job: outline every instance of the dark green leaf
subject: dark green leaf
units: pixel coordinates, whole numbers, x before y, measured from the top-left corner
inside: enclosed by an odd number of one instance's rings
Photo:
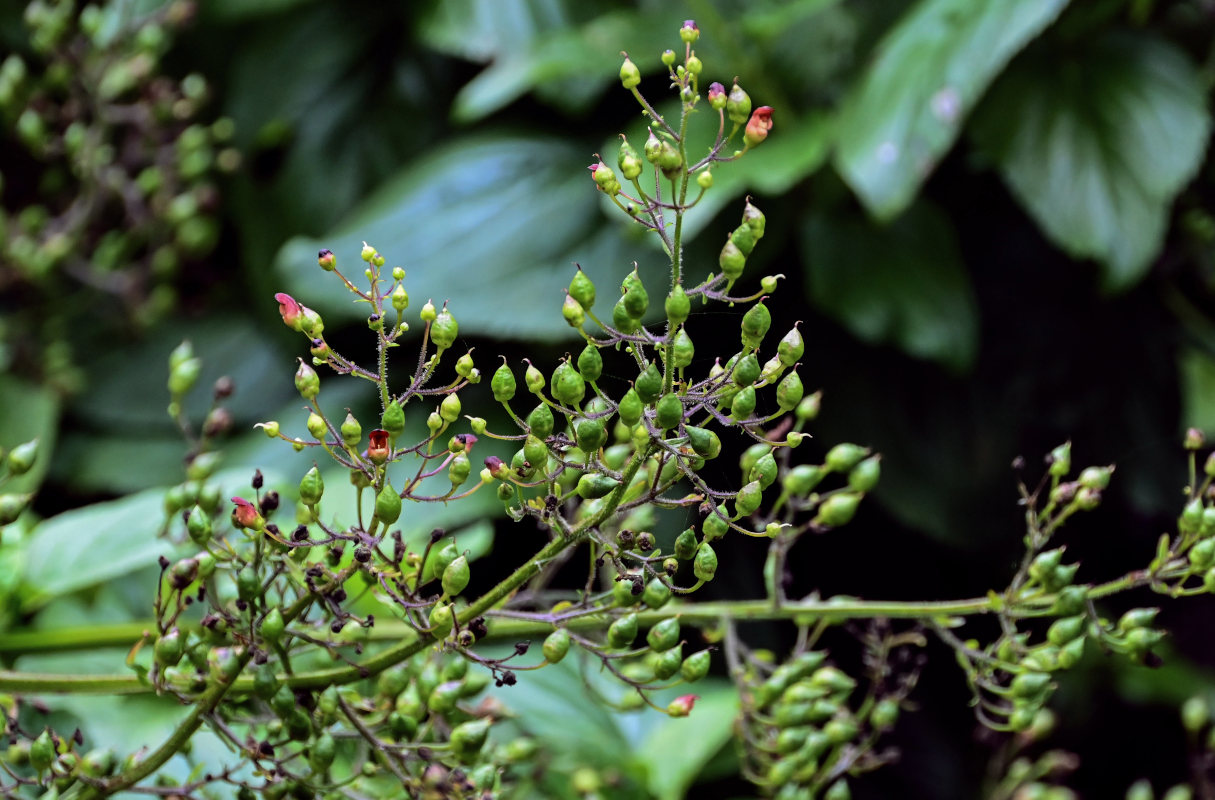
[[[974,120],[974,137],[978,145],[995,159],[1006,182],[1049,237],[1072,256],[1096,258],[1104,265],[1104,284],[1111,289],[1125,288],[1142,277],[1161,246],[1172,200],[1199,168],[1211,128],[1202,80],[1185,55],[1174,46],[1140,35],[1109,34],[1086,44],[1080,52],[1055,59],[1046,54],[1018,65],[994,89]]]
[[[877,57],[843,106],[838,131],[836,161],[838,169],[873,214],[887,220],[910,205],[920,186],[956,138],[968,113],[1013,55],[1056,18],[1068,0],[1005,0],[1001,2],[976,2],[972,0],[921,0],[879,45]]]
[[[955,370],[963,370],[973,362],[978,343],[977,305],[948,218],[936,208],[921,202],[885,228],[855,217],[839,217],[813,211],[803,229],[803,246],[809,273],[808,285],[814,304],[864,341],[892,343],[914,356],[935,360]]]

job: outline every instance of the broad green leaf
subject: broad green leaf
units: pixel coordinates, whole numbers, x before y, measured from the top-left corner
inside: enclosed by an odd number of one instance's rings
[[[1098,259],[1104,267],[1103,284],[1111,290],[1129,287],[1144,275],[1162,244],[1171,202],[1200,166],[1211,129],[1203,81],[1184,53],[1172,45],[1140,34],[1106,34],[1061,57],[1044,51],[1019,65],[997,84],[974,119],[974,141],[995,160],[1006,183],[1048,236],[1073,257]]]
[[[924,180],[957,137],[966,116],[1010,59],[1058,16],[1068,0],[1005,0],[979,3],[974,0],[921,0],[881,42],[875,59],[841,109],[837,135],[836,166],[875,217],[890,219],[910,205]]]
[[[515,56],[526,49],[545,31],[562,28],[571,24],[570,3],[559,0],[444,0],[433,4],[430,11],[420,19],[419,33],[423,42],[432,48],[473,61],[483,62]]]
[[[0,445],[6,452],[13,447],[35,438],[39,440],[37,458],[29,471],[6,481],[0,489],[4,493],[24,493],[36,490],[47,473],[55,455],[60,405],[57,396],[49,388],[31,383],[12,375],[5,375],[0,384]],[[3,474],[7,474],[7,468],[3,468]]]
[[[367,306],[353,303],[316,264],[316,251],[325,246],[337,254],[339,268],[359,280],[363,266],[358,257],[364,239],[386,256],[389,266],[404,266],[411,303],[405,318],[418,326],[417,311],[428,298],[439,305],[448,300],[462,332],[526,337],[570,336],[571,330],[560,315],[561,291],[572,275],[576,259],[596,281],[622,274],[626,254],[614,229],[596,231],[596,191],[586,169],[591,159],[575,146],[550,139],[485,136],[456,142],[392,177],[334,231],[319,239],[295,238],[282,247],[275,265],[281,280],[297,298],[326,314],[347,320],[365,318]]]
[[[948,218],[936,208],[921,202],[893,222],[882,226],[854,216],[845,217],[812,211],[804,227],[802,244],[808,271],[808,288],[814,305],[847,328],[865,342],[894,344],[913,356],[934,360],[954,370],[964,370],[972,363],[978,347],[978,314],[976,301]]]

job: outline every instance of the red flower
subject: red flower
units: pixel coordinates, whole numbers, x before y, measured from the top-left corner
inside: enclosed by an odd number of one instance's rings
[[[263,527],[264,521],[257,508],[252,502],[240,497],[232,497],[231,501],[236,505],[232,513],[233,522],[240,527],[255,530],[259,530]]]
[[[285,324],[297,331],[301,330],[302,324],[303,307],[291,296],[285,293],[278,293],[274,296],[279,305],[279,311]]]
[[[368,459],[377,464],[385,463],[390,454],[389,435],[388,431],[381,429],[374,429],[369,434],[369,445],[367,451],[367,455]]]
[[[699,696],[690,694],[678,697],[670,702],[667,708],[668,714],[673,717],[685,717],[689,715],[698,697]]]
[[[773,109],[767,106],[763,106],[754,110],[748,122],[744,132],[744,140],[748,148],[756,147],[765,140],[773,125],[772,118]]]

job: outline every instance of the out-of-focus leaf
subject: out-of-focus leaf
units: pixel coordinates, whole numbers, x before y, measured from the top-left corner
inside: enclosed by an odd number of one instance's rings
[[[646,767],[649,791],[661,800],[678,800],[684,798],[704,768],[732,737],[733,723],[739,712],[738,692],[729,684],[721,681],[697,684],[691,688],[700,696],[688,718],[673,718],[655,715],[653,724],[642,738],[635,740],[634,758]]]
[[[1215,361],[1207,354],[1195,349],[1189,349],[1180,354],[1179,363],[1182,409],[1181,420],[1184,425],[1208,431],[1215,430]]]
[[[1015,53],[1053,21],[1067,4],[1067,0],[1005,0],[1001,2],[975,2],[971,0],[921,0],[880,44],[876,58],[842,108],[838,130],[836,162],[839,171],[874,215],[887,220],[910,205],[920,186],[956,138],[968,113]]]
[[[913,356],[935,360],[954,370],[964,370],[973,362],[978,346],[977,304],[948,218],[937,209],[922,202],[884,228],[854,217],[840,217],[812,211],[803,229],[803,246],[809,275],[808,286],[814,304],[864,341],[893,343]]]
[[[253,19],[294,10],[301,6],[316,2],[316,0],[208,0],[200,5],[199,11],[206,22],[247,22]]]
[[[594,230],[596,193],[585,167],[590,160],[571,145],[545,138],[482,137],[454,143],[395,176],[332,232],[320,239],[295,238],[282,247],[275,264],[282,281],[294,295],[325,314],[352,321],[366,315],[366,306],[351,303],[345,292],[333,290],[332,277],[316,267],[316,251],[323,246],[337,253],[339,268],[359,275],[358,254],[365,239],[385,255],[390,265],[402,265],[406,271],[405,285],[413,303],[406,316],[410,318],[428,297],[438,305],[448,300],[463,333],[541,337],[570,336],[570,329],[560,314],[561,290],[568,282],[577,259],[594,281],[619,276],[624,263],[613,263],[627,255],[615,230]]]
[[[1162,244],[1170,203],[1199,167],[1211,130],[1202,79],[1182,51],[1170,44],[1141,35],[1108,34],[1086,43],[1080,51],[1058,59],[1045,52],[1011,70],[994,88],[974,119],[973,133],[977,144],[995,159],[1006,183],[1049,237],[1072,256],[1096,258],[1104,265],[1103,282],[1108,289],[1127,288],[1143,276]]]
[[[41,483],[52,461],[56,446],[59,405],[58,398],[49,388],[30,383],[12,375],[5,375],[0,384],[0,446],[6,450],[35,438],[39,440],[37,458],[29,471],[22,475],[11,477],[0,490],[6,493],[22,493],[34,491]]]
[[[420,20],[419,33],[423,42],[434,49],[473,61],[482,62],[511,57],[527,49],[537,37],[546,31],[563,28],[571,24],[570,4],[561,0],[445,0],[431,4],[431,10]]]

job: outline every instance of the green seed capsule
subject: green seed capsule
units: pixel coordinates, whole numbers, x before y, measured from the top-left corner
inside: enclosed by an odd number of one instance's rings
[[[304,399],[309,400],[315,399],[319,393],[319,377],[313,368],[305,363],[301,360],[294,379],[297,390]]]
[[[560,363],[553,373],[550,387],[553,397],[563,405],[576,407],[581,403],[585,393],[585,382],[582,376],[567,360]]]
[[[777,387],[776,397],[778,406],[782,412],[786,412],[795,408],[802,401],[804,393],[804,385],[795,369],[782,379]]]
[[[7,457],[7,463],[10,474],[15,475],[21,475],[29,471],[37,459],[39,440],[36,438],[13,447]]]
[[[275,607],[270,610],[263,619],[261,625],[260,630],[262,635],[265,640],[271,643],[277,643],[281,638],[285,629],[285,624],[284,619],[279,608]]]
[[[638,620],[636,614],[631,613],[618,619],[610,625],[607,634],[607,641],[610,648],[621,649],[628,647],[635,640],[638,630]]]
[[[622,296],[614,305],[612,313],[612,324],[615,329],[626,335],[634,333],[639,329],[640,325],[639,321],[630,315],[625,304],[625,298]]]
[[[566,293],[562,307],[562,313],[563,317],[570,326],[577,329],[582,327],[585,321],[585,313],[583,307],[570,295]]]
[[[723,247],[719,256],[719,264],[723,275],[731,281],[737,280],[741,275],[745,266],[746,257],[736,244],[729,239]]]
[[[585,473],[579,478],[576,488],[577,495],[585,499],[597,499],[606,496],[620,486],[620,482],[606,475],[598,473]]]
[[[622,144],[618,156],[618,167],[620,168],[622,176],[627,180],[631,181],[639,176],[644,166],[637,152],[622,134]]]
[[[663,379],[655,363],[651,362],[638,377],[634,385],[637,396],[647,405],[654,403],[658,398],[662,390]]]
[[[780,361],[785,367],[791,367],[802,357],[804,350],[804,339],[795,325],[778,343],[777,354]]]
[[[749,419],[752,415],[754,411],[756,403],[756,394],[753,386],[748,386],[741,389],[736,393],[731,401],[731,418],[739,422]]]
[[[445,568],[442,574],[441,583],[444,593],[451,597],[458,596],[466,587],[470,579],[470,569],[466,556],[460,555]]]
[[[405,421],[403,410],[399,403],[395,400],[392,400],[385,409],[382,415],[380,428],[388,432],[390,436],[394,437],[398,436],[404,431]]]
[[[595,453],[607,442],[607,431],[601,419],[584,419],[576,420],[574,427],[576,445],[585,453]]]
[[[778,473],[778,468],[773,454],[769,452],[761,456],[756,462],[746,477],[748,481],[757,481],[762,489],[765,489],[774,483]]]
[[[762,487],[758,481],[753,480],[744,486],[737,494],[735,506],[736,512],[743,516],[748,516],[757,510],[762,500]]]
[[[766,218],[763,212],[756,207],[748,197],[741,220],[748,225],[752,230],[757,238],[762,238],[765,232],[766,222]]]
[[[549,452],[547,447],[544,442],[533,435],[528,434],[523,449],[524,459],[534,466],[539,466],[547,464]]]
[[[532,435],[540,439],[545,439],[552,434],[554,426],[554,419],[551,411],[546,403],[541,403],[529,414],[526,420],[529,429]]]
[[[396,522],[400,516],[402,505],[401,498],[386,479],[383,487],[377,496],[375,504],[375,513],[380,522],[389,525]]]
[[[569,632],[563,628],[558,628],[546,637],[542,649],[545,659],[550,663],[555,664],[560,662],[566,655],[570,647],[571,639]]]
[[[1047,632],[1047,639],[1050,643],[1060,647],[1084,635],[1087,627],[1087,620],[1085,616],[1080,615],[1061,618],[1052,623]]]
[[[685,328],[681,326],[675,334],[670,350],[672,365],[676,368],[685,368],[692,363],[695,352],[695,347]]]
[[[721,448],[720,438],[712,431],[703,428],[692,426],[685,426],[685,431],[688,436],[690,444],[694,452],[706,459],[712,459],[719,455]]]
[[[261,593],[261,582],[256,572],[250,567],[246,567],[238,572],[236,578],[236,584],[239,598],[243,600],[248,601],[255,599]]]
[[[463,452],[454,456],[448,468],[448,477],[453,487],[458,487],[464,484],[471,474],[471,463],[468,457]]]
[[[177,628],[172,628],[158,639],[154,647],[154,654],[157,663],[166,666],[173,666],[180,662],[184,651],[184,642]]]
[[[322,499],[324,488],[323,480],[317,466],[313,465],[303,477],[299,485],[299,500],[308,506],[314,506]]]
[[[603,361],[598,349],[595,345],[587,344],[579,355],[577,362],[577,370],[586,381],[596,381],[601,376],[603,368]]]
[[[683,419],[683,405],[679,397],[675,392],[664,394],[656,405],[655,423],[659,428],[664,430],[677,427]]]
[[[1042,696],[1051,686],[1051,677],[1049,673],[1041,672],[1025,672],[1016,676],[1013,680],[1010,687],[1014,697],[1025,699],[1036,699]]]
[[[437,315],[430,325],[430,337],[440,354],[453,344],[458,334],[458,324],[452,314],[444,307]]]
[[[451,604],[438,603],[431,610],[428,620],[434,636],[439,639],[444,638],[451,632],[453,625],[454,615]]]
[[[688,528],[679,534],[674,543],[674,553],[676,557],[682,560],[690,560],[695,556],[697,548],[697,539],[693,528]]]
[[[695,682],[705,677],[708,673],[711,663],[711,653],[707,649],[696,652],[684,659],[680,671],[682,679],[687,682]]]
[[[814,520],[816,524],[832,527],[838,527],[844,525],[854,517],[861,498],[859,494],[848,493],[834,494],[823,501]]]
[[[626,311],[632,319],[639,320],[644,316],[648,308],[649,298],[636,269],[626,277],[622,287],[622,299]]]
[[[658,680],[666,680],[678,673],[683,662],[681,645],[677,645],[669,649],[663,651],[653,658],[654,677]]]
[[[828,470],[836,472],[848,472],[867,456],[869,451],[865,448],[851,443],[843,443],[835,445],[827,454],[825,464]]]
[[[693,564],[694,574],[697,580],[710,581],[714,578],[718,565],[718,560],[714,550],[709,544],[706,538],[697,551]]]
[[[491,390],[496,401],[505,403],[512,399],[516,391],[516,379],[503,358],[503,362],[496,370],[491,380]]]
[[[680,639],[680,624],[677,618],[669,618],[661,621],[652,627],[647,635],[647,643],[651,650],[658,652],[669,650],[677,645]]]
[[[740,328],[741,339],[744,346],[753,349],[757,349],[771,326],[771,314],[761,299],[744,314]]]
[[[617,412],[621,421],[630,428],[638,424],[644,409],[644,405],[640,396],[635,387],[629,389],[622,398],[618,406]]]
[[[690,313],[690,301],[682,286],[676,286],[664,301],[664,309],[668,319],[674,327],[682,324],[688,317]]]
[[[733,368],[732,379],[735,384],[740,387],[746,387],[752,385],[758,378],[760,374],[760,366],[757,358],[754,353],[749,353],[738,361]]]
[[[659,578],[653,578],[646,586],[642,594],[642,602],[651,609],[659,609],[669,601],[671,597],[671,591]]]
[[[210,540],[212,533],[212,527],[210,517],[196,504],[190,511],[186,524],[188,535],[195,544],[201,545]]]
[[[736,228],[730,235],[730,241],[746,256],[750,256],[755,246],[757,239],[754,232],[749,225],[743,224]]]
[[[545,384],[545,380],[544,376],[539,369],[529,362],[525,372],[525,384],[529,392],[539,395],[543,392]]]
[[[729,526],[725,519],[717,513],[710,513],[705,518],[702,524],[702,532],[706,543],[713,540],[723,537],[729,530]],[[719,507],[719,511],[724,515],[725,511],[724,507]]]
[[[54,763],[56,756],[55,745],[48,728],[44,730],[31,744],[29,754],[29,763],[36,771],[40,773],[46,770]]]
[[[453,393],[445,396],[441,402],[439,410],[439,414],[442,420],[448,423],[455,422],[459,417],[462,410],[462,404],[457,394]]]
[[[863,460],[850,470],[848,480],[850,488],[858,492],[866,492],[872,490],[877,484],[880,478],[880,455],[874,455]]]

